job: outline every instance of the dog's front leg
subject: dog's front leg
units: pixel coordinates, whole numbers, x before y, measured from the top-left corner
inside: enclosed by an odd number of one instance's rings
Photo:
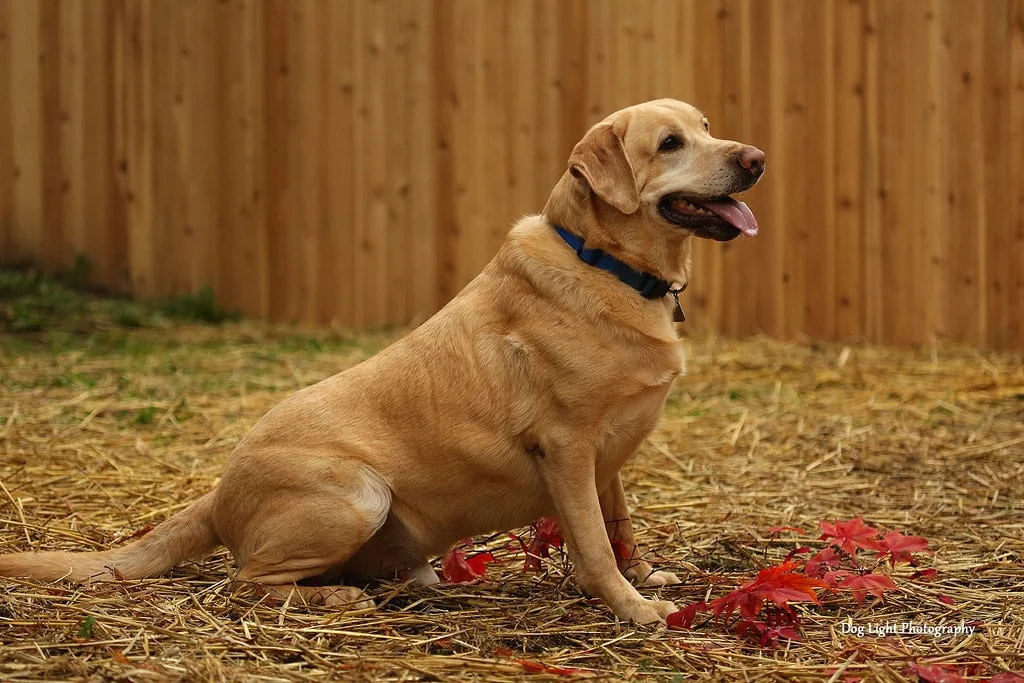
[[[635,542],[628,508],[623,488],[617,472],[600,496],[600,504],[608,536],[616,556],[619,571],[626,577],[637,581],[641,585],[651,587],[681,583],[676,575],[666,571],[654,571],[649,563],[642,558],[643,552]]]
[[[539,461],[547,489],[553,501],[578,581],[586,592],[600,598],[620,619],[641,623],[661,621],[678,608],[671,602],[644,599],[619,571],[604,525],[594,471],[595,455],[583,449],[570,449],[548,454]]]

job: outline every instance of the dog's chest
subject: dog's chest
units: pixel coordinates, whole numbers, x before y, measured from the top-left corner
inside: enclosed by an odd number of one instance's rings
[[[602,473],[614,474],[636,450],[645,438],[655,427],[663,412],[665,401],[675,378],[685,371],[685,354],[681,344],[660,353],[652,353],[637,359],[638,363],[632,367],[624,366],[616,382],[618,390],[609,392],[607,408],[598,423],[593,425],[598,455],[597,467],[599,479],[605,478]]]

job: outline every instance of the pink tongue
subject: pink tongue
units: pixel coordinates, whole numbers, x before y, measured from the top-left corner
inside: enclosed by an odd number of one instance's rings
[[[752,212],[746,204],[728,197],[722,199],[707,201],[699,201],[689,200],[694,204],[709,210],[741,231],[745,235],[751,237],[758,235],[758,223]]]

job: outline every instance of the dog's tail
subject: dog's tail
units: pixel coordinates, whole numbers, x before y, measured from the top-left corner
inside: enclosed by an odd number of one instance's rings
[[[0,576],[28,578],[46,581],[65,579],[80,582],[144,578],[160,575],[187,559],[201,555],[220,544],[212,523],[213,492],[210,492],[161,524],[137,541],[126,546],[99,552],[31,552],[0,555]]]

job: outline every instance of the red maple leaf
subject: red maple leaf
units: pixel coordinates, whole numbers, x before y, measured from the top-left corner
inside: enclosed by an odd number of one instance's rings
[[[906,536],[897,531],[890,531],[885,534],[882,551],[880,557],[888,555],[892,567],[897,562],[907,562],[913,565],[914,561],[912,553],[928,551],[928,540],[922,537]]]
[[[937,570],[933,568],[923,570],[914,572],[910,578],[913,580],[930,580],[937,574]]]
[[[813,556],[807,563],[804,570],[806,575],[820,578],[830,569],[841,564],[843,558],[831,547],[826,547]]]
[[[869,593],[881,599],[885,590],[894,589],[895,585],[890,577],[880,574],[872,574],[855,575],[849,576],[837,584],[838,588],[851,590],[854,598],[859,605]]]
[[[611,541],[611,544],[615,557],[620,560],[629,560],[634,559],[632,551],[621,541]]]
[[[903,673],[908,674],[916,675],[920,681],[928,683],[965,683],[964,677],[959,673],[951,668],[938,665],[924,665],[916,663],[909,663]]]
[[[993,676],[987,680],[987,683],[1024,683],[1024,674],[1012,672],[1003,672]]]
[[[539,571],[541,567],[541,558],[548,558],[550,554],[550,547],[562,548],[563,540],[557,519],[553,517],[545,517],[538,520],[531,526],[533,530],[533,537],[529,544],[522,544],[527,556],[525,562],[524,571]]]
[[[553,517],[545,517],[540,519],[535,523],[537,539],[556,547],[561,548],[563,544],[563,540],[558,520]]]
[[[751,632],[757,633],[761,647],[778,647],[780,638],[795,641],[800,641],[804,639],[796,632],[796,626],[791,624],[775,625],[753,620],[742,620],[737,624],[736,631],[739,635],[746,635]]]
[[[885,547],[881,541],[877,539],[879,530],[864,524],[862,518],[858,518],[844,522],[836,521],[832,523],[824,522],[819,523],[822,533],[821,540],[828,540],[830,544],[840,548],[852,557],[858,548],[877,551],[883,551]]]
[[[482,577],[486,571],[486,565],[496,560],[491,552],[478,553],[467,559],[464,552],[454,547],[443,557],[441,569],[444,579],[450,583],[470,583]]]
[[[857,575],[854,572],[847,570],[840,569],[827,572],[821,577],[824,581],[834,588],[838,587],[843,581],[849,577]]]
[[[131,534],[131,538],[139,538],[147,534],[154,529],[154,525],[148,522],[147,524],[135,531]]]
[[[803,546],[794,549],[788,553],[782,562],[787,562],[791,561],[794,557],[808,553],[812,550],[810,547]]]
[[[754,580],[726,595],[713,601],[710,606],[716,618],[723,615],[727,618],[737,609],[743,618],[752,619],[758,615],[767,600],[786,612],[791,612],[789,602],[812,602],[820,605],[815,589],[829,587],[826,582],[793,571],[798,566],[795,562],[782,564],[762,569]]]
[[[666,623],[667,627],[683,630],[690,629],[696,616],[700,612],[704,612],[709,610],[709,604],[705,602],[698,602],[689,605],[680,610],[669,614],[666,618]]]

